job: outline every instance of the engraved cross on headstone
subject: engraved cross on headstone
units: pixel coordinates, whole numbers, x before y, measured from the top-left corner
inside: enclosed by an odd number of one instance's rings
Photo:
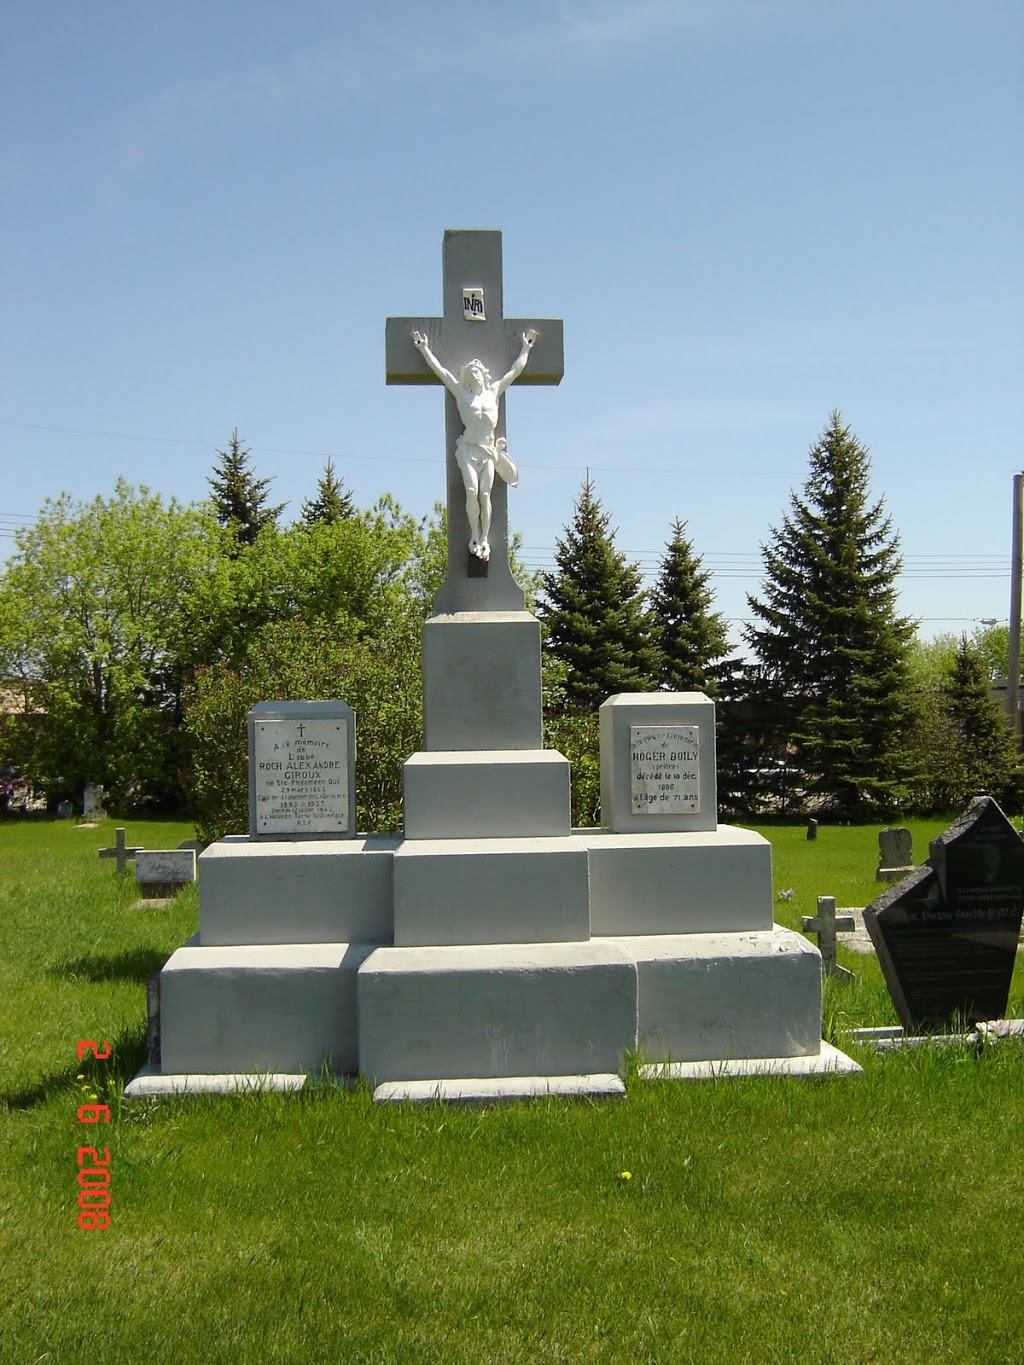
[[[435,356],[456,376],[473,357],[482,360],[495,380],[507,373],[519,353],[524,332],[531,328],[540,335],[516,384],[557,384],[563,376],[562,320],[503,317],[502,252],[500,230],[446,230],[443,245],[443,316],[386,319],[386,371],[388,384],[440,384],[413,341],[413,330],[424,333]],[[518,611],[524,608],[524,594],[512,577],[508,559],[507,486],[496,477],[492,493],[491,560],[480,561],[467,549],[470,534],[463,480],[455,458],[455,444],[463,429],[453,395],[446,392],[446,443],[448,538],[448,571],[433,608],[439,614],[467,611]],[[497,438],[505,433],[505,396],[500,397]]]

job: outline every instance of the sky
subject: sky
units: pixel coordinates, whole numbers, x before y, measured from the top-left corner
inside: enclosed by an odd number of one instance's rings
[[[214,461],[235,428],[292,519],[331,459],[361,507],[390,492],[416,516],[444,497],[444,403],[440,388],[384,386],[384,317],[439,313],[444,228],[501,228],[506,314],[564,318],[565,376],[560,386],[509,391],[508,446],[521,472],[509,511],[530,567],[549,567],[588,470],[622,549],[652,576],[678,518],[711,572],[716,604],[737,637],[762,580],[761,550],[808,476],[807,455],[835,409],[870,452],[872,495],[883,498],[905,556],[898,604],[926,637],[1009,616],[1012,476],[1024,466],[1024,251],[1024,7],[1016,0],[532,0],[519,3],[315,0],[174,0],[5,0],[0,34],[0,560],[50,497],[110,495],[119,476],[186,503],[205,498]]]

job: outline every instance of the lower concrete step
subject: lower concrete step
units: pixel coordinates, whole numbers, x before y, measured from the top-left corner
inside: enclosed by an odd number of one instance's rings
[[[772,1059],[818,1055],[821,1045],[821,957],[805,937],[776,925],[772,930],[743,933],[616,937],[591,942],[616,944],[635,961],[638,975],[638,1049],[647,1062],[726,1062],[744,1059]]]
[[[160,973],[160,1041],[162,1073],[317,1073],[326,1063],[335,1073],[355,1072],[358,1062],[356,983],[359,966],[373,953],[375,944],[330,944],[185,947],[176,951]]]
[[[379,948],[360,966],[357,984],[361,1073],[378,1085],[393,1082],[511,1078],[618,1073],[636,1038],[637,976],[635,963],[626,949],[609,941],[593,943]]]

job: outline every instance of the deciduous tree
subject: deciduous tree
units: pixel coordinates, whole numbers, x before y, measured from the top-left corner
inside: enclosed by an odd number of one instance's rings
[[[196,641],[190,625],[191,588],[214,566],[218,552],[219,530],[208,516],[120,480],[110,498],[98,497],[86,505],[65,495],[45,503],[35,524],[19,533],[16,550],[0,583],[0,674],[15,680],[21,707],[4,730],[3,747],[8,762],[26,776],[35,790],[53,797],[79,796],[86,781],[102,782],[117,807],[173,803],[183,762],[179,731],[181,691],[195,657]]]

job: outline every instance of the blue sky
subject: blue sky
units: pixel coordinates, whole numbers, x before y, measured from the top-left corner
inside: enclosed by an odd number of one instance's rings
[[[652,571],[677,516],[713,571],[718,606],[738,630],[760,581],[760,547],[807,476],[807,453],[835,407],[871,451],[873,492],[884,496],[906,558],[900,605],[928,635],[1008,615],[1011,478],[1022,466],[1024,9],[1017,0],[528,0],[524,4],[234,0],[148,4],[120,0],[6,0],[0,33],[1,330],[0,555],[14,551],[12,530],[63,489],[83,499],[110,492],[118,475],[189,502],[207,494],[206,478],[234,426],[295,516],[330,455],[361,505],[389,490],[417,515],[444,496],[441,390],[384,387],[384,316],[439,312],[444,227],[503,228],[506,313],[565,318],[565,377],[559,388],[512,390],[508,402],[509,446],[522,474],[509,508],[531,564],[548,564],[588,468],[625,551]]]

